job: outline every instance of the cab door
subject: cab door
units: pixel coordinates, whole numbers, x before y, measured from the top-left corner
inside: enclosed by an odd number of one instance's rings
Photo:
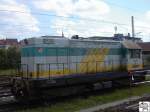
[[[129,70],[133,70],[142,69],[143,65],[142,64],[142,60],[141,49],[128,49],[128,53],[127,58],[128,59],[127,62],[127,69]]]

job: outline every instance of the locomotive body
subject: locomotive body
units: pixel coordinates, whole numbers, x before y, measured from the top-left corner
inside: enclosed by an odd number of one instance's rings
[[[30,74],[31,79],[32,78],[42,78],[59,76],[63,76],[77,74],[95,73],[100,72],[120,71],[123,70],[125,71],[137,69],[142,69],[142,65],[141,50],[139,46],[134,43],[128,42],[107,41],[89,40],[88,39],[82,40],[75,39],[57,38],[30,38],[28,44],[22,48],[22,56],[21,58],[23,74]],[[131,44],[135,44],[131,47],[130,49]]]
[[[21,61],[22,67],[21,65],[22,73],[21,78],[15,78],[13,81],[13,88],[12,90],[14,95],[18,98],[36,96],[37,93],[41,93],[43,89],[48,90],[52,93],[52,90],[58,88],[64,88],[68,89],[73,86],[82,86],[86,87],[94,84],[98,82],[117,80],[123,78],[129,79],[130,77],[128,73],[131,71],[143,70],[141,48],[135,43],[128,41],[107,41],[103,40],[81,39],[72,39],[53,37],[41,37],[39,38],[32,38],[25,40],[25,44],[22,48],[21,53]],[[145,75],[145,72],[140,72],[139,76],[140,75]],[[73,89],[69,90],[72,91]]]

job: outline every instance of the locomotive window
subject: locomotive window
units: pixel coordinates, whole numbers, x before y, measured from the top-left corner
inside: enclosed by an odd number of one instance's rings
[[[133,50],[129,50],[130,58],[140,58],[141,54],[140,56],[141,52],[140,50],[131,49]]]

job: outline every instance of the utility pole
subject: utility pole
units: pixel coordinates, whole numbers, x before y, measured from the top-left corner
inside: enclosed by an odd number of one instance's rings
[[[135,37],[135,33],[134,24],[134,16],[131,17],[132,30],[132,37],[134,38]]]

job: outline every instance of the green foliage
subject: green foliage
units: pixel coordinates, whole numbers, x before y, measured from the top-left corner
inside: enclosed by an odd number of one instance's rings
[[[21,60],[20,56],[20,52],[18,48],[14,47],[10,47],[7,49],[0,49],[0,67],[1,71],[3,69],[14,69],[18,68],[18,66],[20,63],[20,58]]]
[[[83,109],[99,105],[110,102],[113,102],[119,100],[128,98],[132,96],[141,96],[147,93],[150,93],[150,89],[149,85],[142,85],[134,87],[131,88],[117,89],[111,92],[110,92],[103,94],[90,96],[86,99],[80,98],[73,99],[69,99],[65,101],[50,105],[38,107],[38,108],[29,109],[21,111],[17,111],[20,112],[76,112],[82,109]]]

